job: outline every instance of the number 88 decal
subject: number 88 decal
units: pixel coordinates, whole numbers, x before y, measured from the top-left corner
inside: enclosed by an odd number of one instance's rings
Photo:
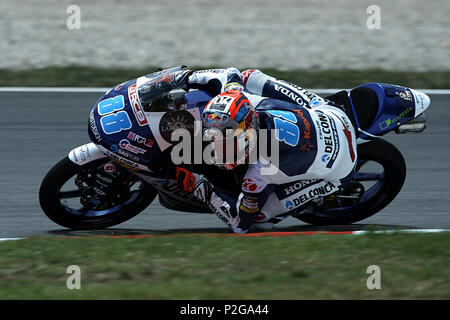
[[[293,113],[289,111],[271,110],[269,113],[275,116],[274,121],[276,132],[275,130],[275,135],[276,139],[285,143],[293,147],[297,146],[300,136],[300,131],[298,127],[295,123],[297,123],[297,119]]]
[[[130,129],[132,126],[131,121],[126,111],[118,111],[124,108],[124,99],[122,95],[120,95],[115,97],[103,100],[98,103],[98,113],[103,117],[99,120],[103,130],[106,134],[112,134],[120,132],[120,131]],[[120,112],[112,113],[116,111]]]

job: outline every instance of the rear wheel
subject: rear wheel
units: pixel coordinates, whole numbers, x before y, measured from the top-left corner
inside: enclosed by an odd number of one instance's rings
[[[67,156],[53,167],[48,173],[41,184],[39,196],[41,207],[46,215],[54,222],[64,227],[74,229],[101,229],[116,225],[126,221],[138,214],[151,204],[158,193],[150,185],[138,179],[131,173],[121,177],[120,190],[112,201],[99,201],[92,197],[92,192],[94,177],[97,171],[110,161],[106,158],[93,161],[82,166],[75,164]]]
[[[398,149],[390,143],[381,139],[376,139],[369,142],[358,145],[358,160],[354,175],[344,190],[326,198],[324,204],[315,209],[314,213],[306,213],[296,216],[299,220],[312,224],[319,225],[348,224],[363,220],[375,214],[387,206],[397,195],[400,191],[404,183],[406,175],[406,166],[404,158]]]

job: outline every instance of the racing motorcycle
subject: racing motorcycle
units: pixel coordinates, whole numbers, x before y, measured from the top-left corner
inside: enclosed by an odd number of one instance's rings
[[[169,69],[150,74],[121,84],[110,90],[96,102],[89,116],[88,132],[92,142],[75,148],[49,171],[42,182],[39,195],[41,208],[50,219],[61,226],[73,229],[103,229],[126,221],[143,211],[158,197],[161,205],[171,210],[201,213],[212,213],[209,207],[195,200],[192,194],[183,190],[176,180],[162,177],[158,169],[160,155],[174,146],[170,136],[175,129],[183,128],[195,135],[195,121],[201,121],[202,110],[213,97],[208,92],[200,90],[174,92],[182,103],[178,109],[157,111],[147,109],[148,86],[165,79],[174,69]],[[406,87],[380,83],[367,83],[349,90],[341,91],[325,98],[343,106],[357,132],[357,164],[353,172],[333,194],[321,197],[298,209],[289,211],[291,204],[277,197],[285,189],[302,189],[301,181],[278,186],[278,191],[271,195],[261,211],[273,217],[286,213],[307,223],[318,225],[348,224],[363,220],[385,208],[399,193],[405,181],[406,171],[405,161],[400,151],[392,144],[380,137],[392,131],[399,134],[422,132],[426,127],[425,110],[430,106],[430,99],[426,94]],[[217,177],[216,181],[228,181],[221,186],[223,192],[234,195],[240,190],[239,177],[228,172],[226,176]],[[108,187],[99,191],[98,183]]]

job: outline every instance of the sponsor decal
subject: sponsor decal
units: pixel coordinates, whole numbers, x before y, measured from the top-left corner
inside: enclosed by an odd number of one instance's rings
[[[103,147],[100,146],[102,145],[94,145],[96,144],[91,142],[91,143],[86,144],[71,150],[68,156],[72,161],[80,165],[82,165],[89,162],[100,158],[104,158],[104,153],[98,149]]]
[[[118,133],[124,130],[129,130],[132,126],[131,121],[126,111],[121,111],[119,112],[110,114],[103,116],[100,120],[100,122],[103,132],[109,135]]]
[[[193,74],[212,73],[222,73],[226,71],[223,69],[206,69],[204,70],[199,70],[194,72]]]
[[[76,155],[75,150],[74,151],[73,149],[72,154],[76,163],[78,163],[79,160],[78,159]]]
[[[75,161],[78,163],[79,161],[84,162],[90,158],[91,156],[89,149],[87,145],[83,145],[85,146],[82,146],[73,150],[72,153],[73,156]],[[78,153],[78,154],[75,152],[76,150]]]
[[[328,162],[330,159],[330,155],[328,154],[323,154],[321,158],[322,162]]]
[[[233,221],[237,226],[237,223],[239,223],[239,217],[233,216],[232,213],[230,205],[226,202],[225,202],[219,197],[214,193],[212,195],[210,204],[208,206],[223,222],[230,226]]]
[[[305,139],[310,139],[311,137],[311,125],[308,120],[300,109],[295,109],[297,110],[294,110],[300,117],[302,120],[305,127],[304,132],[303,130],[304,138]]]
[[[96,176],[98,179],[109,184],[111,184],[113,180],[111,178],[105,177],[101,175],[98,173],[97,172]],[[108,185],[101,184],[104,185],[102,186],[108,187]]]
[[[209,114],[208,114],[206,118],[207,120],[207,122],[213,122],[222,120],[222,117],[218,114],[214,112],[215,113]]]
[[[300,128],[294,123],[297,123],[297,119],[293,113],[289,111],[275,110],[271,110],[267,112],[274,116],[273,120],[276,131],[275,132],[275,137],[276,139],[285,143],[293,147],[297,145],[300,138]]]
[[[127,168],[138,169],[139,165],[136,163],[127,159],[123,158],[108,150],[106,150],[105,154],[110,157],[115,161],[122,165],[125,165]]]
[[[334,191],[337,187],[331,182],[328,182],[320,186],[312,186],[303,190],[300,194],[293,199],[290,199],[285,202],[285,208],[289,210],[300,206],[311,200],[328,194]]]
[[[118,149],[117,153],[125,157],[137,162],[141,159],[140,158],[129,153],[121,149]]]
[[[111,149],[112,152],[119,154],[134,161],[139,161],[140,159],[140,158],[136,156],[131,154],[120,148],[116,145],[111,145],[110,149]]]
[[[134,84],[128,87],[128,94],[130,103],[134,114],[137,121],[140,126],[144,126],[148,124],[144,111],[140,102],[140,101],[136,87],[136,84]]]
[[[124,97],[121,95],[116,95],[116,96],[102,100],[102,101],[98,102],[97,107],[98,114],[102,116],[107,115],[109,114],[123,109],[125,105],[124,102]]]
[[[132,126],[131,121],[127,112],[125,111],[118,111],[123,109],[125,105],[124,102],[124,98],[121,94],[113,97],[100,101],[97,106],[98,113],[101,117],[100,122],[103,132],[108,135],[118,133],[124,130],[129,130]]]
[[[314,145],[311,145],[309,141],[308,141],[300,147],[301,152],[302,151],[305,151],[310,152],[314,147]]]
[[[423,112],[427,107],[429,103],[430,102],[428,96],[423,93],[418,91],[412,90],[412,93],[414,97],[415,107],[415,114],[417,115]]]
[[[248,192],[253,192],[257,190],[258,186],[254,180],[250,178],[245,178],[243,181],[242,186],[242,190]]]
[[[321,105],[325,103],[325,100],[323,98],[319,97],[315,97],[311,100],[310,105],[314,107]]]
[[[296,103],[301,106],[304,106],[305,102],[303,98],[298,94],[292,90],[281,85],[274,83],[274,90],[281,93]]]
[[[154,140],[147,138],[145,138],[135,133],[130,131],[127,136],[128,139],[132,141],[136,142],[150,148],[153,146],[154,142]]]
[[[99,142],[102,140],[101,136],[99,133],[97,126],[95,122],[95,117],[93,112],[90,113],[89,123],[90,127],[95,139]]]
[[[224,111],[224,110],[229,108],[229,105],[233,102],[233,98],[229,96],[228,96],[221,95],[217,96],[211,100],[205,109],[205,111],[207,110],[211,110]]]
[[[396,124],[399,120],[405,116],[414,109],[411,107],[409,107],[406,109],[396,117],[392,118],[388,118],[388,119],[379,123],[378,122],[379,127],[381,130],[385,130],[389,128],[392,124]]]
[[[227,105],[225,104],[212,104],[211,106],[210,104],[209,110],[211,110],[224,111]]]
[[[285,202],[285,208],[289,210],[293,209],[294,207],[295,209],[294,203],[291,201],[289,200]]]
[[[290,184],[286,187],[283,190],[283,195],[286,197],[299,191],[303,189],[319,182],[323,180],[315,179],[304,179],[306,180],[302,180],[294,182]]]
[[[243,197],[239,208],[243,211],[249,213],[254,213],[258,211],[259,211],[258,200],[258,198],[256,197],[244,195],[244,197]]]
[[[194,135],[194,131],[195,119],[193,115],[187,111],[183,110],[179,111],[170,111],[165,113],[162,117],[159,124],[159,130],[164,140],[172,144],[171,138],[172,132],[177,129],[184,129],[189,131],[191,135]]]
[[[147,151],[143,149],[138,147],[131,144],[129,140],[125,139],[122,139],[119,143],[120,148],[124,149],[131,152],[135,154],[143,154]]]
[[[326,166],[327,168],[331,168],[335,161],[338,154],[340,148],[336,126],[334,120],[323,112],[319,110],[315,110],[315,111],[319,118],[318,125],[320,129],[320,139],[322,139],[325,145],[324,152],[325,153],[322,157],[322,162],[328,162]]]
[[[229,205],[227,203],[226,205],[220,206],[220,208],[219,209],[213,206],[209,206],[212,211],[226,224],[230,226],[231,226],[230,219],[229,217],[231,216],[229,209]]]
[[[103,167],[103,171],[107,173],[114,173],[116,171],[116,167],[114,163],[110,162],[106,164]]]
[[[412,102],[412,96],[410,92],[406,90],[402,92],[396,92],[396,96],[397,95],[404,100]]]
[[[349,150],[352,162],[354,162],[356,157],[354,151],[352,142],[352,138],[351,133],[348,129],[348,127],[346,123],[338,116],[337,117],[340,121],[342,124],[344,128],[344,133],[348,142]]]
[[[306,97],[307,99],[311,100],[316,97],[318,97],[316,94],[312,93],[301,87],[295,84],[288,82],[284,80],[278,80],[279,82],[291,87],[298,91],[303,97],[304,98]]]

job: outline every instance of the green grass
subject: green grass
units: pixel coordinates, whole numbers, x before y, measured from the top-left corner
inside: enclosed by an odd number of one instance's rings
[[[337,236],[327,235],[272,237],[222,237],[207,235],[185,235],[165,237],[130,239],[101,238],[41,239],[0,242],[0,299],[450,299],[449,248],[450,233],[430,234],[371,234],[359,236]],[[81,290],[67,290],[66,285],[66,267],[76,264],[81,268]],[[381,290],[367,290],[367,266],[376,264],[381,268]]]
[[[272,69],[261,69],[265,72],[278,78],[290,81],[307,88],[350,88],[368,82],[381,82],[402,85],[414,88],[428,88],[433,89],[450,88],[450,70],[442,71],[417,72],[407,71],[391,71],[375,69],[371,70],[303,70],[283,71]],[[62,87],[66,86],[85,87],[111,87],[126,80],[132,79],[154,71],[157,67],[144,67],[139,69],[99,68],[76,66],[69,67],[50,67],[38,69],[17,71],[17,70],[0,69],[0,86],[55,86]],[[208,68],[210,67],[191,67],[195,69]]]

